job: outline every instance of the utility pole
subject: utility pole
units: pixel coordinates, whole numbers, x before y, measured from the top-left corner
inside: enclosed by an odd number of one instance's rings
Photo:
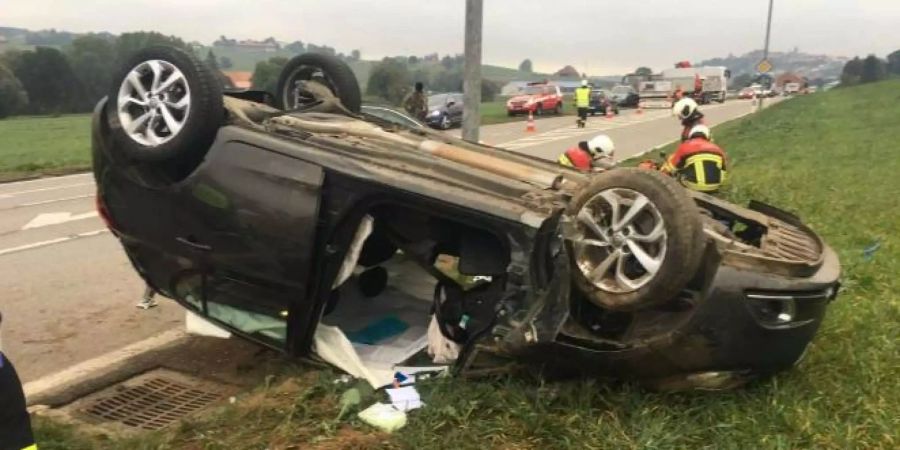
[[[481,90],[482,31],[483,19],[483,0],[466,0],[465,22],[464,75],[463,89],[464,93],[464,104],[462,130],[463,139],[472,142],[479,142]]]
[[[764,55],[763,60],[768,62],[770,35],[772,15],[773,5],[774,0],[769,0],[769,5],[765,39],[764,50]],[[760,96],[758,104],[758,112],[763,108],[764,97]],[[769,89],[773,88],[770,84]]]

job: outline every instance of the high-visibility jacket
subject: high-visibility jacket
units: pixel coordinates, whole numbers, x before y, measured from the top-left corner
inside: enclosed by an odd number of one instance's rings
[[[668,159],[660,170],[665,173],[673,174],[682,184],[691,189],[703,192],[716,192],[727,179],[727,169],[726,156],[723,150],[713,143],[701,138],[695,138],[682,143],[678,148]]]
[[[590,98],[591,88],[583,86],[575,89],[575,104],[577,108],[588,108],[590,105]]]
[[[577,146],[569,149],[558,157],[558,163],[564,166],[573,167],[580,170],[587,171],[591,170],[593,166],[592,158],[589,152]]]
[[[26,404],[20,380],[11,362],[0,351],[0,449],[36,450],[36,447],[31,427],[29,414],[26,409]]]

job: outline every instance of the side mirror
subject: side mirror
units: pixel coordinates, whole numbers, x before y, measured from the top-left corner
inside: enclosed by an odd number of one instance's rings
[[[446,106],[451,107],[449,106],[453,106],[457,103],[454,101],[448,101],[446,104]]]

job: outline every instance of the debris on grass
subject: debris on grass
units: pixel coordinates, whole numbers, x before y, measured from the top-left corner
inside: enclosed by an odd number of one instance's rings
[[[405,426],[407,422],[407,417],[405,412],[397,410],[393,405],[384,403],[375,403],[358,414],[358,417],[364,422],[383,431],[390,433],[399,429]]]

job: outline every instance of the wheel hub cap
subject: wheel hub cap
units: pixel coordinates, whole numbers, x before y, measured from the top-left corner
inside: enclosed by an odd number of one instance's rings
[[[163,60],[148,60],[137,65],[127,74],[120,86],[117,101],[117,113],[119,121],[127,135],[136,142],[144,146],[155,147],[164,144],[178,135],[187,121],[191,110],[190,89],[185,76],[175,65]]]
[[[600,192],[586,202],[578,213],[576,226],[581,236],[573,240],[575,260],[578,268],[586,280],[602,291],[613,293],[633,292],[649,283],[660,269],[665,257],[667,235],[663,219],[657,207],[644,195],[628,188],[612,188]]]

